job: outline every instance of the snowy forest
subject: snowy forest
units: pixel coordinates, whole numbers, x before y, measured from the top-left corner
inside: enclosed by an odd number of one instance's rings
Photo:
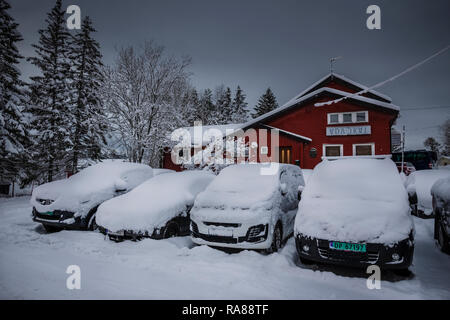
[[[34,55],[30,57],[23,57],[17,48],[17,43],[23,40],[15,21],[8,11],[12,6],[5,0],[0,0],[0,62],[1,66],[0,95],[0,180],[4,182],[16,182],[24,186],[32,182],[41,183],[63,178],[78,171],[90,162],[105,158],[123,158],[133,162],[146,163],[153,167],[160,167],[163,149],[170,143],[170,132],[179,127],[192,126],[195,120],[201,120],[204,125],[212,125],[246,122],[251,116],[256,117],[278,107],[276,99],[270,87],[262,96],[252,114],[246,100],[246,95],[241,87],[233,88],[219,85],[211,89],[198,90],[191,84],[190,57],[175,57],[152,40],[135,47],[128,46],[117,49],[115,61],[110,65],[103,64],[100,45],[96,40],[94,22],[87,16],[83,18],[80,30],[67,30],[64,8],[59,0],[47,15],[45,28],[38,30],[40,40],[33,45]],[[33,65],[40,73],[26,81],[22,80],[18,65],[23,58]]]

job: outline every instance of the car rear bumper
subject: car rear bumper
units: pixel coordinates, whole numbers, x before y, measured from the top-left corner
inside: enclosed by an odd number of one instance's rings
[[[49,215],[44,213],[38,212],[34,206],[32,212],[32,217],[33,221],[47,225],[66,229],[70,229],[77,230],[86,229],[86,224],[84,220],[80,217],[74,217],[74,212],[65,211],[61,210],[57,210],[53,211],[53,214]]]
[[[317,239],[299,234],[295,238],[298,255],[302,258],[313,261],[330,264],[341,265],[352,267],[366,267],[370,265],[377,265],[384,269],[403,269],[407,268],[412,264],[414,248],[413,239],[405,239],[392,246],[382,244],[366,243],[366,252],[363,253],[357,252],[342,251],[329,248],[329,240]],[[396,260],[393,257],[394,253],[398,255],[400,259]],[[310,249],[306,251],[306,245]]]

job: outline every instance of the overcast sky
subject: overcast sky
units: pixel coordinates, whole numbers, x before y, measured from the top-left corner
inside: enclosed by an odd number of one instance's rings
[[[211,88],[221,84],[235,88],[239,83],[246,93],[249,105],[253,107],[261,94],[270,86],[281,105],[329,72],[329,58],[339,56],[344,57],[335,63],[335,71],[368,86],[378,83],[400,72],[450,44],[450,0],[367,1],[363,0],[330,1],[320,0],[309,1],[291,0],[157,0],[71,0],[62,2],[64,7],[74,4],[80,5],[82,16],[90,15],[98,32],[95,36],[100,43],[105,65],[114,61],[115,47],[138,44],[152,39],[165,46],[168,52],[175,55],[188,55],[192,57],[192,82],[198,89]],[[410,73],[376,90],[388,95],[402,108],[429,107],[425,110],[403,111],[397,125],[407,125],[407,148],[423,148],[423,140],[428,136],[439,136],[438,126],[450,117],[450,108],[429,108],[439,106],[450,106],[450,50]],[[13,8],[9,11],[17,21],[24,40],[18,45],[22,55],[33,56],[31,44],[37,42],[39,29],[44,27],[46,15],[54,5],[55,0],[9,0]],[[368,30],[366,26],[366,9],[372,3],[381,7],[381,30]],[[36,72],[27,62],[22,62],[21,67],[24,78]]]

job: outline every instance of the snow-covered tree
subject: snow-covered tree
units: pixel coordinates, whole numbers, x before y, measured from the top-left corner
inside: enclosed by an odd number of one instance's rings
[[[232,122],[232,102],[231,91],[229,87],[225,88],[223,85],[216,87],[215,94],[215,99],[214,97],[216,107],[215,110],[216,115],[215,116],[217,124],[228,124]]]
[[[28,143],[27,127],[22,112],[22,108],[24,104],[23,82],[19,79],[20,72],[17,66],[21,57],[15,44],[23,39],[17,29],[18,25],[7,11],[12,7],[4,0],[0,0],[0,102],[0,180],[9,181],[14,181],[18,174],[22,166],[25,148]]]
[[[246,96],[243,92],[243,90],[238,86],[234,97],[232,107],[233,105],[233,112],[231,118],[232,122],[235,123],[243,123],[247,121],[248,120],[248,116],[247,103],[245,100]]]
[[[47,173],[47,181],[52,181],[56,174],[60,173],[67,163],[66,155],[72,147],[71,135],[72,115],[70,108],[71,104],[70,85],[71,74],[68,53],[68,44],[69,34],[66,27],[65,12],[61,4],[61,0],[57,0],[52,10],[48,13],[46,21],[47,25],[45,29],[39,30],[39,43],[34,45],[36,56],[27,59],[39,69],[40,75],[31,77],[29,105],[29,110],[33,116],[31,123],[34,134],[33,158],[39,163],[44,165]]]
[[[257,104],[254,109],[255,111],[252,115],[253,118],[256,118],[260,116],[277,108],[278,104],[275,96],[270,88],[268,88],[264,94],[260,97]]]
[[[196,116],[197,114],[197,120],[201,120],[203,125],[208,125],[217,124],[216,121],[215,117],[216,115],[215,110],[215,106],[213,102],[213,94],[211,89],[205,89],[201,96],[199,100],[199,107],[198,105]]]
[[[440,130],[442,135],[443,143],[443,154],[447,156],[450,156],[450,119],[447,119],[444,123],[440,128]]]
[[[189,87],[188,82],[189,73],[187,69],[190,64],[190,58],[184,58],[180,59],[166,55],[163,47],[157,45],[153,42],[148,42],[138,50],[132,47],[120,49],[114,66],[104,68],[104,84],[102,88],[102,103],[104,104],[112,131],[118,139],[120,147],[124,149],[130,161],[137,162],[144,162],[156,167],[160,165],[163,149],[169,145],[170,133],[175,129],[185,124],[179,103]]]
[[[73,82],[71,83],[73,91],[73,123],[71,133],[71,140],[73,144],[72,153],[72,172],[77,172],[78,164],[79,157],[95,159],[99,158],[102,146],[105,143],[104,132],[107,127],[100,101],[100,96],[99,91],[102,81],[102,75],[100,69],[102,65],[98,42],[92,36],[95,30],[89,17],[85,17],[82,22],[81,30],[72,39],[70,45],[70,53]]]

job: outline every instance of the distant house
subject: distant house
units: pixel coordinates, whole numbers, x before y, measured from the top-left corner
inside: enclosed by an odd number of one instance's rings
[[[277,150],[280,163],[299,164],[302,168],[311,169],[321,161],[322,157],[365,156],[386,155],[391,153],[392,148],[391,129],[399,114],[399,107],[393,104],[390,98],[374,90],[370,90],[365,86],[338,74],[332,73],[324,77],[292,98],[289,102],[278,108],[257,118],[240,125],[240,129],[279,129],[279,146]],[[263,153],[270,149],[270,134],[266,143],[258,140],[258,163]],[[180,168],[172,163],[169,152],[164,154],[163,164],[165,168]],[[364,90],[367,90],[358,96],[353,94]],[[327,103],[337,99],[342,99],[332,103]]]

